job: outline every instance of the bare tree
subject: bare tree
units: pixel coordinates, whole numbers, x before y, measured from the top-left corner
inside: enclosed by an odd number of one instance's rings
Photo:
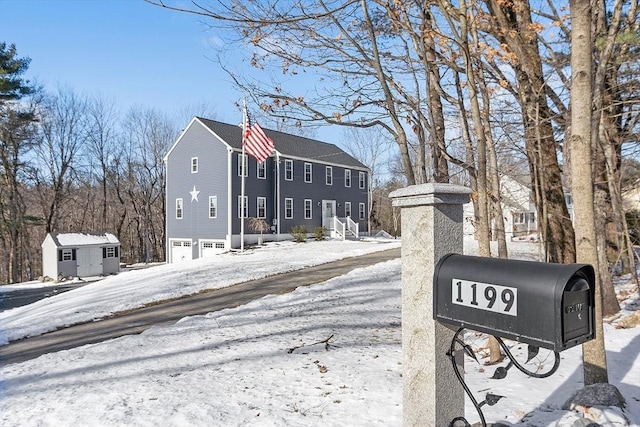
[[[45,229],[47,233],[57,230],[60,211],[64,202],[70,195],[70,188],[73,184],[74,175],[77,171],[77,158],[84,147],[87,128],[86,115],[86,99],[69,89],[60,88],[56,94],[47,98],[42,111],[40,123],[39,142],[37,149],[38,168],[32,176],[39,192],[42,212],[45,219]]]
[[[592,161],[592,50],[591,29],[591,7],[589,2],[570,0],[572,32],[571,67],[572,71],[571,86],[571,130],[570,147],[572,159],[572,192],[575,208],[574,219],[576,226],[576,249],[578,261],[592,264],[598,269],[597,239],[595,225]],[[595,339],[583,345],[584,373],[585,385],[608,382],[606,359],[603,334],[600,279],[596,278],[594,311],[595,315]]]
[[[114,102],[101,97],[95,97],[87,104],[87,128],[86,137],[87,145],[86,150],[88,163],[94,177],[101,189],[100,211],[100,230],[107,230],[109,222],[108,212],[110,207],[108,178],[116,150],[115,144],[119,136],[117,130],[118,114]]]
[[[177,137],[176,126],[167,116],[153,109],[143,109],[136,107],[129,112],[124,122],[125,139],[127,148],[122,157],[123,163],[120,164],[124,188],[120,188],[121,195],[132,208],[128,218],[135,231],[129,236],[130,242],[137,255],[135,260],[147,262],[164,258],[165,248],[165,229],[164,225],[166,208],[164,195],[165,177],[163,158],[169,148]]]
[[[548,104],[546,79],[544,74],[542,58],[538,46],[537,27],[531,19],[531,9],[528,0],[515,2],[504,2],[500,0],[486,0],[487,6],[494,24],[487,28],[498,40],[505,56],[515,75],[517,95],[521,107],[527,155],[542,234],[547,260],[553,262],[573,262],[575,258],[574,234],[563,192],[562,171],[558,162],[558,143],[555,137],[553,126],[554,115]]]

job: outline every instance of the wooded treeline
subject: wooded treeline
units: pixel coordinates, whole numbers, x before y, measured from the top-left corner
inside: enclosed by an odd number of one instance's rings
[[[172,117],[153,109],[134,107],[123,113],[117,110],[115,102],[104,98],[80,95],[69,88],[62,87],[50,93],[22,78],[30,59],[18,55],[15,46],[0,42],[0,66],[3,72],[0,81],[0,257],[0,283],[13,283],[37,278],[41,273],[41,245],[47,232],[112,232],[122,243],[121,260],[126,263],[163,261],[165,257],[164,196],[165,173],[162,159],[188,119],[179,115]]]

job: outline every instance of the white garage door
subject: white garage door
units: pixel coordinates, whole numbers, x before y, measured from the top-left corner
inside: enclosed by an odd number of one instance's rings
[[[190,260],[193,258],[192,253],[192,244],[190,240],[173,240],[171,243],[171,263],[177,263]]]
[[[225,250],[225,241],[221,240],[209,240],[205,241],[200,241],[201,257],[208,257],[213,256],[217,254],[223,253]]]

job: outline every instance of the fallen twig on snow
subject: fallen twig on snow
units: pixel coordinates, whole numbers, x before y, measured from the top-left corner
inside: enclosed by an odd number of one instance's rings
[[[287,350],[287,353],[291,354],[292,353],[296,350],[301,348],[308,347],[319,344],[325,344],[325,350],[328,352],[331,346],[332,345],[328,342],[335,336],[332,333],[329,337],[324,340],[319,341],[309,344],[304,344],[300,346],[296,346],[291,348]],[[338,347],[336,346],[334,345],[334,347]]]

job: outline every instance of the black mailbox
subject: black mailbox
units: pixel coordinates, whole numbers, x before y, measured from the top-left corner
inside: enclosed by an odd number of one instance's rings
[[[467,328],[553,350],[558,352],[593,339],[595,332],[594,304],[595,276],[593,266],[586,264],[558,264],[449,254],[443,257],[436,266],[434,274],[434,319],[453,326]]]

